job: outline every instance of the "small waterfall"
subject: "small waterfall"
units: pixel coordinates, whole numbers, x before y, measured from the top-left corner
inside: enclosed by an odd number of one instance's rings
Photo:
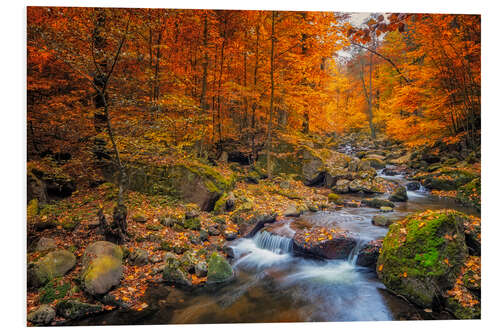
[[[253,239],[256,245],[260,248],[269,250],[277,254],[292,253],[292,248],[293,242],[291,238],[288,238],[273,234],[266,231],[261,231],[255,235]]]
[[[361,248],[364,243],[362,240],[358,240],[356,243],[355,247],[352,249],[347,259],[347,260],[350,264],[355,265],[357,261],[358,256]]]
[[[429,189],[425,188],[421,183],[420,186],[418,190],[417,191],[417,192],[424,193],[428,192],[428,190]]]

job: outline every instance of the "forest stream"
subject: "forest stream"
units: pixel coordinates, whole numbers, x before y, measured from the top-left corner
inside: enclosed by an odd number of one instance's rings
[[[355,264],[361,245],[373,240],[383,239],[388,229],[373,225],[371,220],[378,210],[366,207],[346,207],[340,210],[309,213],[297,218],[289,218],[273,224],[272,233],[262,229],[252,238],[236,239],[231,246],[235,257],[231,263],[236,272],[236,280],[214,292],[209,290],[187,292],[161,284],[155,284],[149,287],[144,298],[148,304],[154,304],[151,310],[142,313],[118,310],[70,324],[75,325],[170,324],[285,322],[401,320],[422,319],[453,319],[447,312],[431,313],[418,308],[386,290],[373,271]],[[294,256],[292,250],[292,239],[294,231],[289,224],[298,220],[313,226],[333,227],[352,232],[357,236],[357,244],[346,260],[320,260]],[[424,187],[416,191],[408,191],[408,201],[397,204],[395,211],[386,215],[391,218],[401,218],[411,213],[428,209],[453,209],[477,215],[473,210],[457,205],[455,201],[431,196]],[[383,178],[403,184],[407,181],[402,175],[388,176],[380,174]]]

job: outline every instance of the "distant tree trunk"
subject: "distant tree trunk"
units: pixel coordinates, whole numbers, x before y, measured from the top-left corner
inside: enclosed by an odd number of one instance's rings
[[[251,124],[251,139],[252,161],[252,165],[257,158],[257,154],[255,150],[255,114],[257,106],[257,100],[253,97],[252,107]],[[254,73],[253,88],[253,92],[255,95],[258,78],[259,56],[259,46],[260,30],[260,26],[261,25],[257,24],[256,29],[256,45],[255,58]]]
[[[271,179],[272,175],[270,155],[271,147],[272,118],[273,113],[274,93],[274,58],[275,38],[276,40],[275,33],[275,23],[276,13],[274,10],[272,13],[271,38],[271,42],[270,65],[270,80],[271,84],[270,103],[268,123],[267,137],[266,142],[266,153],[267,171],[267,175],[268,179]]]
[[[226,35],[227,29],[227,17],[224,17],[223,40],[221,48],[220,60],[219,79],[218,83],[217,102],[217,114],[218,122],[217,126],[219,138],[218,143],[218,147],[222,141],[222,117],[221,112],[222,114],[221,107],[221,90],[223,70],[224,60],[224,52],[227,41]]]
[[[110,227],[104,225],[105,219],[101,209],[99,216],[102,226],[105,232],[106,239],[119,243],[123,243],[126,239],[127,227],[126,221],[127,209],[124,203],[124,193],[126,188],[127,178],[125,167],[122,163],[115,139],[110,120],[108,98],[107,90],[109,81],[112,75],[119,58],[121,51],[127,37],[130,20],[130,15],[127,24],[126,29],[121,39],[115,55],[112,59],[111,66],[108,70],[107,59],[105,55],[106,40],[104,33],[106,18],[104,9],[96,9],[97,16],[93,34],[93,48],[95,63],[95,72],[93,80],[93,84],[96,91],[96,95],[94,99],[94,105],[96,109],[94,116],[94,122],[96,130],[99,133],[105,129],[111,142],[114,154],[114,162],[118,169],[119,173],[119,191],[116,205],[113,214],[113,222]]]
[[[208,17],[207,19],[208,13],[205,13],[204,17],[203,30],[203,60],[202,67],[203,71],[202,78],[202,83],[200,101],[200,108],[205,116],[208,110],[208,104],[206,99],[207,87],[208,65]],[[203,152],[203,136],[199,141],[199,147],[198,156],[202,156]],[[203,133],[205,130],[205,124],[204,127]]]
[[[373,139],[376,137],[373,123],[372,102],[372,54],[370,54],[369,71],[369,85],[368,89],[367,89],[364,77],[364,63],[361,57],[360,78],[362,83],[364,95],[367,102],[367,114],[370,131],[370,134]]]

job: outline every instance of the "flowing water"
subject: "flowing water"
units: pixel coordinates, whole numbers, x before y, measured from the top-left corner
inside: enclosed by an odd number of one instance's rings
[[[366,321],[412,319],[422,319],[422,312],[386,291],[382,283],[378,281],[374,272],[355,265],[358,252],[362,244],[371,240],[382,239],[387,232],[386,228],[374,226],[371,222],[372,217],[379,212],[375,209],[362,207],[358,208],[344,208],[338,211],[328,211],[306,214],[297,219],[310,225],[341,228],[357,235],[358,243],[347,260],[316,260],[292,256],[292,239],[295,230],[289,226],[293,219],[282,221],[273,226],[273,233],[262,230],[250,239],[239,239],[232,244],[235,255],[232,265],[238,277],[235,282],[212,291],[205,290],[192,292],[186,292],[160,284],[151,286],[146,295],[146,301],[158,310],[153,313],[140,315],[117,311],[83,321],[78,324],[146,324],[187,323],[242,323],[275,322],[340,321]],[[399,218],[413,212],[426,209],[452,208],[472,213],[450,201],[431,198],[423,187],[416,191],[408,191],[409,202],[396,204],[395,212],[386,214],[390,217]],[[406,182],[402,176],[382,176],[387,179],[402,183]]]

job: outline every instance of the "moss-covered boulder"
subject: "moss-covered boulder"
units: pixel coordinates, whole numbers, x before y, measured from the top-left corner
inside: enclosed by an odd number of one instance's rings
[[[230,282],[234,279],[235,275],[231,266],[226,259],[219,255],[218,253],[214,252],[210,257],[208,262],[207,279],[207,284],[217,284]]]
[[[192,217],[194,218],[185,219],[183,222],[183,226],[185,229],[194,230],[200,230],[201,228],[201,222],[199,217]]]
[[[452,288],[468,254],[464,231],[464,222],[467,218],[464,214],[451,210],[440,210],[413,214],[402,220],[390,226],[389,231],[384,240],[383,245],[377,264],[377,272],[380,279],[388,288],[401,295],[420,306],[429,308],[439,303],[446,291]]]
[[[387,227],[394,222],[391,219],[384,215],[374,215],[372,219],[372,224],[377,226],[386,227]]]
[[[163,269],[162,277],[164,282],[175,285],[181,287],[192,287],[192,280],[188,277],[188,273],[183,265],[179,259],[177,259],[175,255],[171,253],[167,253],[165,257],[165,265]]]
[[[55,278],[63,276],[76,265],[76,257],[70,252],[66,250],[58,250],[49,253],[36,262],[28,264],[28,285],[34,287],[39,287],[46,284],[46,283]]]
[[[83,266],[81,278],[84,290],[93,295],[99,295],[107,293],[112,288],[120,284],[123,273],[122,258],[123,260],[123,251],[121,247],[110,242],[104,241],[97,241],[87,247],[83,255]]]
[[[408,198],[406,188],[403,186],[398,186],[391,194],[389,197],[389,200],[395,202],[403,202],[408,201]]]
[[[373,199],[364,199],[360,202],[365,205],[372,208],[376,208],[380,209],[382,207],[391,207],[391,208],[395,207],[394,203],[393,203],[390,201],[383,199],[375,198],[371,198]]]
[[[472,207],[480,211],[481,209],[481,178],[475,178],[470,182],[460,187],[457,192],[457,199],[463,204],[467,206]]]
[[[422,174],[418,174],[412,179],[421,181],[426,188],[447,191],[452,190],[456,190],[460,187],[466,184],[471,182],[473,179],[478,177],[478,175],[474,173],[467,171],[459,169],[449,168],[442,168],[437,171],[432,173]]]
[[[371,157],[369,158],[365,158],[361,161],[365,161],[369,163],[372,168],[379,169],[383,169],[386,165],[386,163],[381,159],[375,157]]]
[[[155,195],[167,195],[196,204],[204,211],[212,211],[216,202],[224,193],[230,191],[234,186],[234,178],[225,176],[214,167],[199,162],[195,160],[189,161],[179,161],[166,165],[157,165],[134,162],[129,164],[127,172],[129,184],[129,189]],[[118,183],[118,171],[112,166],[107,166],[103,171],[106,178],[114,183]]]
[[[282,134],[274,140],[277,140],[273,145],[273,151],[271,155],[271,170],[273,175],[282,174],[294,174],[298,175],[298,179],[302,180],[307,185],[319,185],[323,183],[327,174],[334,174],[338,170],[347,169],[348,165],[352,158],[347,155],[330,150],[331,149],[318,148],[311,142],[309,138],[298,138]],[[261,168],[267,169],[267,155],[263,152],[258,156],[257,165]]]
[[[57,314],[67,319],[75,320],[87,317],[104,311],[103,306],[96,304],[90,304],[81,302],[77,300],[69,299],[70,300],[65,300],[58,302],[56,306],[56,310]]]
[[[47,160],[43,160],[36,164],[31,162],[27,166],[27,194],[28,202],[36,198],[40,203],[44,203],[53,198],[55,199],[69,197],[76,189],[75,181],[68,175],[61,170],[53,161]]]
[[[481,268],[480,257],[474,256],[469,256],[458,277],[452,289],[447,291],[445,301],[446,308],[455,315],[458,319],[479,319],[481,315]]]
[[[46,304],[44,304],[27,314],[27,320],[33,324],[43,326],[48,325],[55,319],[56,311],[50,306]]]

